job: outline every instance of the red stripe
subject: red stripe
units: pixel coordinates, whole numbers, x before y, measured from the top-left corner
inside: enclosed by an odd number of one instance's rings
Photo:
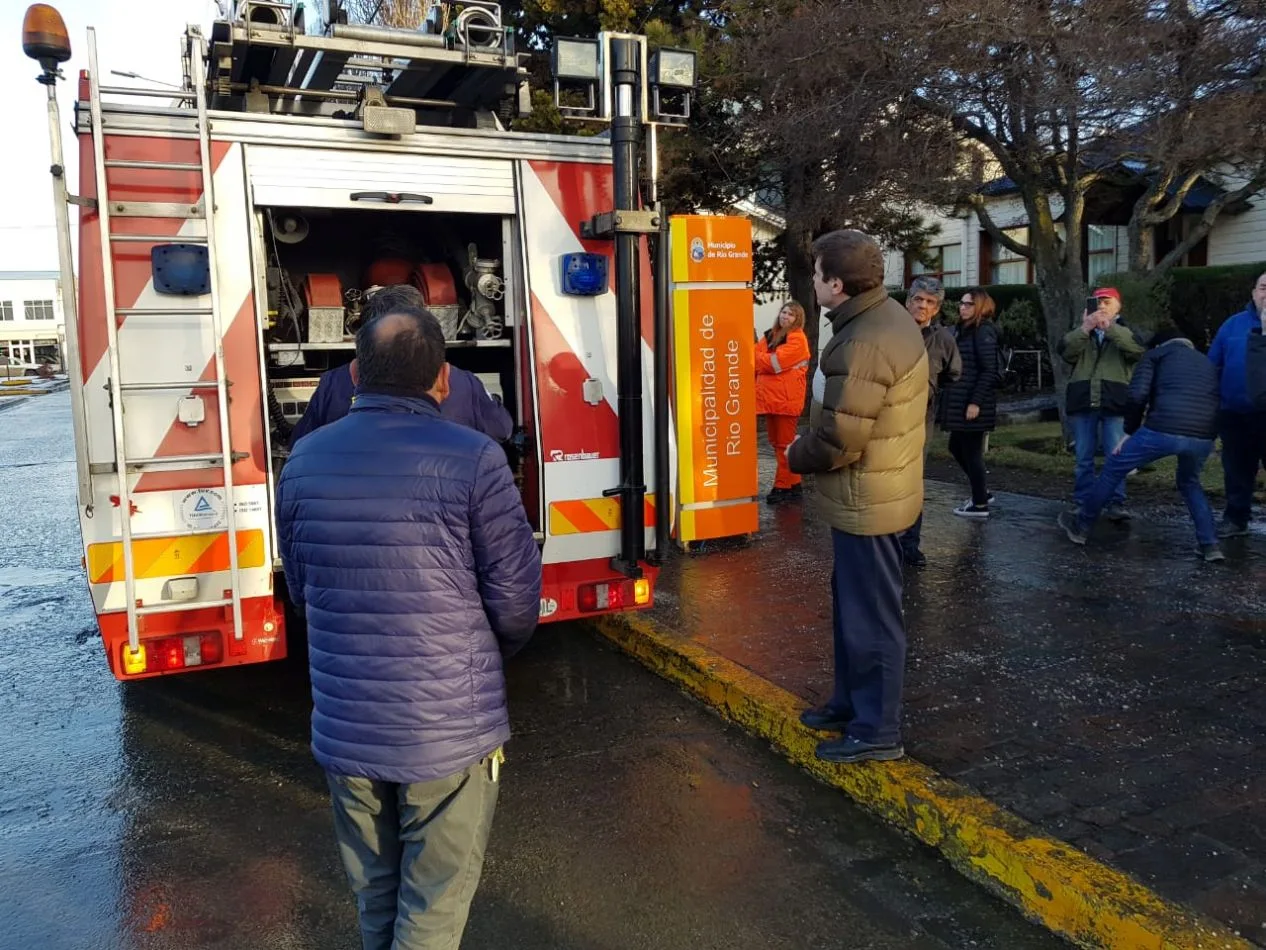
[[[249,295],[225,332],[224,347],[227,378],[232,382],[230,408],[231,447],[234,452],[250,452],[250,457],[236,463],[232,469],[235,485],[263,484],[266,480],[264,426],[253,295]],[[219,420],[218,407],[213,393],[204,391],[205,421],[193,429],[174,419],[154,456],[214,453],[219,451]],[[223,484],[222,470],[217,468],[168,472],[146,472],[137,482],[136,492],[215,487]],[[203,381],[215,380],[214,359],[208,361],[199,379]]]
[[[86,382],[106,354],[108,342],[102,269],[100,220],[97,211],[80,208],[80,345],[83,375]],[[188,203],[191,208],[202,198],[201,172],[134,169],[111,169],[106,172],[113,201]],[[119,136],[106,136],[105,145],[107,159],[198,163],[199,149],[197,140]],[[114,264],[115,306],[134,307],[151,279],[150,246],[116,243]],[[112,229],[117,233],[143,233],[173,238],[184,224],[183,218],[113,218]],[[97,198],[92,135],[80,135],[80,194]],[[232,147],[226,142],[212,142],[212,174]]]
[[[542,444],[545,463],[551,462],[551,451],[564,454],[597,453],[602,458],[616,458],[619,454],[619,437],[616,413],[605,398],[596,406],[589,405],[583,399],[583,384],[590,374],[558,330],[534,292],[531,298],[536,355]]]
[[[535,161],[528,163],[571,230],[586,251],[608,255],[610,272],[614,275],[614,244],[610,241],[597,241],[580,238],[580,224],[598,214],[611,210],[614,206],[612,167],[607,164]],[[653,287],[647,239],[640,239],[641,314],[641,334],[648,346],[653,346]]]

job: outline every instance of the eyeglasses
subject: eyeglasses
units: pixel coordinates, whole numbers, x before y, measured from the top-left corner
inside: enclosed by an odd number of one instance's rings
[[[974,307],[974,302],[970,300],[963,300],[959,302],[959,307]]]

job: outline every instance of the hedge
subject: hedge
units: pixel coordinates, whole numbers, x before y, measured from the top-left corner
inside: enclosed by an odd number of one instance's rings
[[[1251,264],[1190,268],[1175,268],[1158,279],[1150,279],[1124,274],[1106,275],[1097,283],[1101,286],[1118,286],[1123,295],[1123,311],[1130,320],[1152,330],[1174,325],[1198,346],[1207,349],[1221,324],[1229,317],[1244,310],[1250,303],[1253,283],[1266,269],[1266,261]]]

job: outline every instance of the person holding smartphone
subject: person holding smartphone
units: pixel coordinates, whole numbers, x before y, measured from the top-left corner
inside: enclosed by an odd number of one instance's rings
[[[1125,439],[1125,415],[1128,404],[1129,386],[1134,368],[1146,351],[1140,339],[1121,319],[1122,302],[1118,289],[1108,287],[1096,289],[1087,301],[1080,326],[1067,333],[1058,344],[1057,351],[1071,369],[1066,391],[1066,414],[1073,432],[1075,450],[1074,501],[1079,511],[1088,505],[1096,479],[1095,462],[1097,453],[1109,458]],[[1130,516],[1125,507],[1125,485],[1123,479],[1115,488],[1111,501],[1103,510],[1103,516],[1117,523],[1128,521]]]

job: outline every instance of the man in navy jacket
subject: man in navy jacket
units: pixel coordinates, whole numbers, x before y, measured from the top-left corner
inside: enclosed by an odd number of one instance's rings
[[[402,306],[367,323],[356,336],[361,385],[350,413],[298,442],[279,478],[277,499],[279,537],[289,595],[306,611],[313,699],[312,748],[329,781],[340,853],[358,904],[364,950],[456,950],[480,873],[497,793],[502,746],[509,736],[503,660],[525,644],[537,624],[541,586],[541,557],[504,454],[489,437],[440,416],[450,385],[443,334],[431,313]]]
[[[1176,486],[1187,504],[1194,526],[1201,556],[1210,563],[1225,560],[1217,542],[1214,518],[1199,477],[1214,446],[1218,415],[1218,377],[1208,358],[1176,331],[1163,331],[1154,337],[1150,348],[1135,368],[1127,394],[1124,430],[1131,436],[1109,450],[1103,469],[1077,513],[1063,512],[1057,520],[1071,541],[1083,546],[1093,525],[1130,471],[1169,456],[1176,456]]]
[[[1266,466],[1266,390],[1266,284],[1266,272],[1255,281],[1251,304],[1243,311],[1227,319],[1218,330],[1208,355],[1219,374],[1221,399],[1220,431],[1227,507],[1218,534],[1225,538],[1247,535],[1255,484],[1259,466]]]
[[[513,433],[513,422],[509,413],[500,402],[493,398],[475,374],[457,367],[449,367],[449,394],[440,408],[442,417],[482,432],[498,442],[506,442]],[[292,447],[302,436],[347,415],[352,403],[358,381],[358,361],[354,360],[324,373],[302,417],[292,430],[290,442]],[[420,291],[410,285],[396,285],[380,289],[370,296],[362,317],[366,323],[400,305],[423,310],[424,304]]]

